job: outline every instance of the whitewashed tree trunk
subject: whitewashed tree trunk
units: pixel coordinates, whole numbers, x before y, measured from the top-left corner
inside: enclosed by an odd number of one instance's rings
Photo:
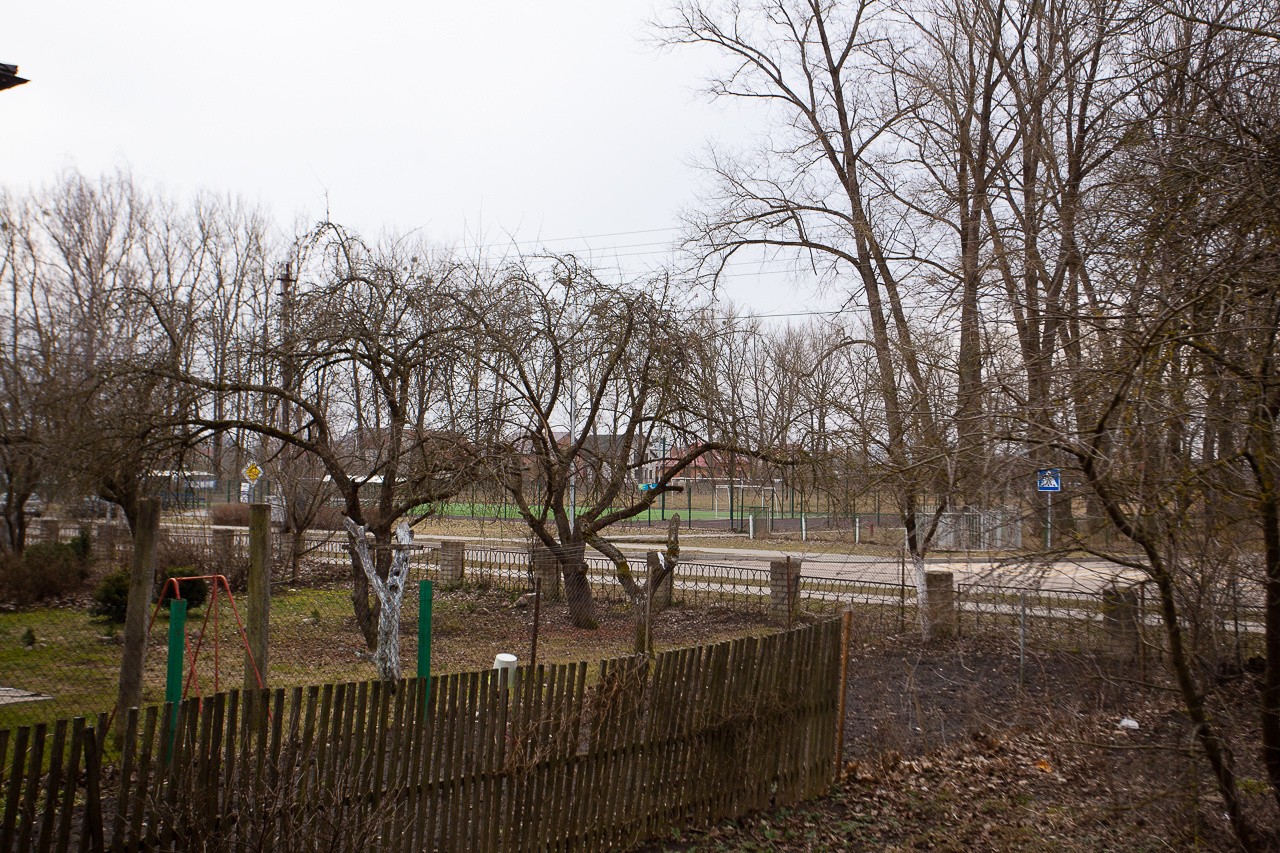
[[[398,680],[401,676],[399,645],[400,610],[409,564],[412,533],[407,523],[401,521],[396,530],[396,543],[400,546],[394,552],[388,577],[385,582],[378,576],[375,563],[369,551],[365,527],[356,524],[348,517],[344,522],[352,543],[353,554],[364,572],[380,603],[380,610],[376,650],[374,660],[380,680]]]
[[[923,640],[927,642],[931,639],[931,626],[928,606],[929,600],[926,579],[926,563],[922,554],[912,553],[911,558],[915,575],[917,591],[917,609]]]

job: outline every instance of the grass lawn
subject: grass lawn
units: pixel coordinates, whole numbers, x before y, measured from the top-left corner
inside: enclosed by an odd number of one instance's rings
[[[48,695],[52,699],[0,705],[0,729],[107,711],[114,706],[118,686],[121,630],[89,617],[83,610],[47,608],[0,614],[0,685]],[[373,679],[377,673],[354,620],[349,592],[343,589],[278,589],[273,597],[267,684],[278,687]],[[522,663],[528,660],[532,635],[532,610],[511,607],[518,594],[495,588],[469,587],[437,592],[434,598],[432,633],[432,672],[436,674],[489,667],[498,652],[515,653]],[[188,615],[187,696],[204,695],[244,684],[245,658],[234,615],[224,596],[215,609],[211,602]],[[629,611],[600,603],[600,629],[584,632],[570,627],[563,604],[548,603],[542,612],[538,648],[539,662],[593,661],[631,653],[635,624]],[[654,618],[654,638],[658,648],[690,645],[768,631],[761,614],[712,607],[674,608]],[[161,610],[150,632],[144,678],[144,704],[163,700],[168,627],[167,612]],[[405,676],[415,673],[417,654],[417,589],[406,595],[401,622],[400,655]],[[30,649],[23,642],[29,628],[35,637]],[[237,601],[242,618],[245,604]]]

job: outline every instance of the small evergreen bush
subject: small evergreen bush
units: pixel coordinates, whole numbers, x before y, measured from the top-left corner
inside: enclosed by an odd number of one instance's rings
[[[208,582],[203,579],[199,580],[187,580],[179,584],[181,598],[187,602],[188,610],[192,610],[204,604],[208,596]],[[204,574],[200,569],[192,567],[176,567],[168,570],[166,578],[176,578],[180,579],[196,577]],[[161,605],[167,609],[173,597],[173,585],[165,582],[162,592]]]
[[[123,624],[126,619],[130,573],[127,569],[119,569],[104,576],[94,591],[92,604],[90,608],[91,615],[105,619],[110,623]]]

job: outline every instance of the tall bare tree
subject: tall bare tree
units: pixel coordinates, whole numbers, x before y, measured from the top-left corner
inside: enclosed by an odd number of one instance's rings
[[[693,346],[671,283],[661,280],[640,286],[606,284],[571,257],[534,258],[499,271],[490,284],[473,289],[468,307],[481,339],[477,352],[485,367],[488,406],[500,427],[486,458],[537,541],[554,554],[563,575],[571,620],[578,627],[595,628],[594,600],[586,572],[585,547],[593,547],[613,560],[619,580],[633,597],[640,594],[625,557],[603,534],[611,525],[643,513],[664,493],[678,489],[671,482],[704,453],[732,447],[697,431],[684,378]],[[650,490],[638,491],[637,472],[656,461],[658,472]],[[663,448],[682,448],[662,460]]]
[[[476,460],[462,411],[454,405],[458,385],[467,381],[455,351],[466,331],[453,265],[427,247],[393,239],[374,246],[335,224],[323,223],[309,238],[295,296],[308,307],[296,317],[287,341],[255,324],[242,330],[239,361],[250,375],[222,376],[194,371],[181,377],[211,400],[226,394],[261,401],[256,407],[241,406],[241,414],[205,409],[193,420],[214,433],[242,430],[263,438],[268,454],[297,449],[323,469],[323,478],[308,484],[313,495],[332,489],[355,529],[372,536],[376,576],[385,583],[393,564],[394,530],[407,514],[453,495],[469,482]],[[377,647],[380,604],[356,555],[361,551],[353,539],[352,598],[356,620],[370,648]]]
[[[1280,177],[1280,41],[1266,34],[1267,12],[1244,4],[1214,6],[1178,2],[1147,18],[1134,46],[1132,71],[1143,84],[1126,109],[1130,121],[1111,178],[1105,214],[1112,226],[1108,245],[1113,274],[1111,346],[1088,362],[1077,387],[1090,395],[1092,417],[1060,435],[1056,445],[1074,456],[1096,500],[1139,558],[1110,555],[1144,571],[1157,591],[1173,675],[1239,841],[1248,850],[1264,846],[1237,790],[1234,752],[1219,721],[1230,709],[1217,694],[1215,666],[1223,659],[1210,636],[1223,586],[1259,590],[1265,605],[1266,666],[1261,694],[1261,748],[1273,795],[1280,803],[1280,491],[1280,379],[1280,289],[1280,243],[1275,226],[1280,217],[1275,190]],[[1084,309],[1072,318],[1083,327],[1099,322]]]
[[[704,269],[713,279],[732,257],[753,251],[796,252],[847,285],[868,320],[865,344],[874,355],[875,390],[883,402],[885,456],[914,568],[921,602],[925,601],[924,560],[940,516],[953,496],[954,470],[947,420],[921,363],[919,335],[909,316],[927,261],[904,227],[904,212],[896,207],[876,168],[882,139],[903,119],[875,51],[878,5],[864,1],[846,5],[810,0],[754,0],[748,3],[682,2],[657,26],[666,44],[710,47],[728,69],[710,83],[713,95],[769,103],[776,129],[766,148],[747,158],[717,152],[708,165],[714,184],[707,203],[693,218],[691,244],[705,260]]]

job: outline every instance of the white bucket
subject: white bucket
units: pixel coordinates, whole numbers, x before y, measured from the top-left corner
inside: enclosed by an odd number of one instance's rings
[[[507,653],[500,653],[495,656],[493,669],[501,671],[506,670],[505,677],[499,673],[499,685],[505,681],[508,688],[514,685],[516,671],[518,660],[515,655]]]

